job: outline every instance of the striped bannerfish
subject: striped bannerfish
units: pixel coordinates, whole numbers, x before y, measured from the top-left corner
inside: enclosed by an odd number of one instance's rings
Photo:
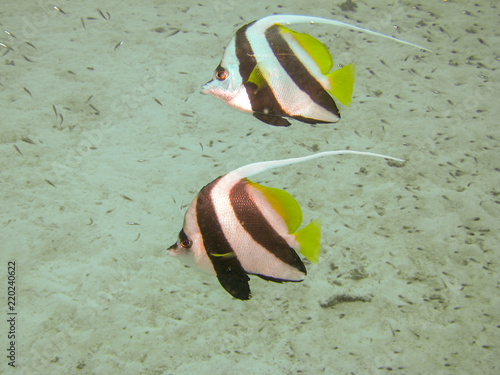
[[[202,92],[220,99],[230,106],[241,111],[253,113],[254,117],[268,124],[276,126],[289,126],[290,122],[283,117],[289,117],[305,123],[334,123],[340,119],[340,113],[332,96],[344,105],[349,106],[352,98],[355,68],[353,64],[345,66],[340,69],[332,71],[333,63],[332,57],[327,49],[321,42],[309,35],[296,32],[285,27],[281,24],[310,23],[329,24],[391,39],[401,43],[428,50],[421,46],[379,33],[342,22],[318,17],[294,15],[272,15],[247,24],[240,28],[225,49],[221,62],[215,71],[213,79],[204,85]]]
[[[296,250],[314,263],[318,263],[320,252],[320,221],[317,220],[297,231],[302,222],[302,213],[299,205],[291,195],[280,189],[265,187],[248,180],[247,177],[272,169],[329,155],[350,154],[367,155],[402,161],[403,160],[375,153],[346,150],[340,151],[328,151],[297,158],[254,163],[241,167],[218,178],[203,188],[192,202],[185,215],[183,227],[179,234],[177,242],[167,250],[169,255],[177,257],[185,263],[217,276],[222,287],[235,298],[247,301],[251,297],[248,274],[256,275],[266,280],[277,282],[299,282],[304,280],[306,269]]]

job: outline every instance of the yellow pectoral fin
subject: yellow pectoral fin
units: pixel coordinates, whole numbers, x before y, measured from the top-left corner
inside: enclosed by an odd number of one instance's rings
[[[236,256],[237,255],[233,252],[229,252],[227,253],[211,253],[210,255],[214,257],[225,258],[232,258]]]
[[[262,73],[262,72],[257,65],[252,71],[248,79],[248,82],[250,82],[254,83],[257,87],[257,89],[259,89],[263,87],[266,83],[266,81]]]
[[[294,234],[296,239],[300,246],[299,252],[306,257],[310,261],[315,264],[319,262],[320,254],[321,227],[321,220],[317,219],[309,224],[305,227],[298,231]]]
[[[310,35],[296,32],[285,27],[281,25],[281,32],[291,34],[297,42],[311,57],[315,62],[318,66],[322,74],[327,74],[331,70],[333,66],[333,62],[332,57],[330,53],[326,47],[318,40]]]
[[[352,99],[354,81],[355,81],[355,64],[350,64],[332,72],[327,75],[329,80],[331,89],[328,91],[345,106],[350,106]]]
[[[296,200],[287,192],[281,189],[266,187],[251,181],[247,180],[249,185],[259,190],[277,213],[282,217],[288,227],[289,233],[293,233],[298,229],[302,222],[303,215],[300,207]]]

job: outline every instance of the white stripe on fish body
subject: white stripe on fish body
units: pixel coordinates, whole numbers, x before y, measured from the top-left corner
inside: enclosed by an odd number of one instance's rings
[[[269,81],[270,88],[284,112],[289,116],[299,116],[329,122],[337,122],[339,117],[316,103],[312,100],[308,93],[300,89],[284,70],[278,62],[278,66],[281,71],[274,74],[270,72],[268,73],[263,73]],[[265,72],[267,67],[262,65],[260,65],[261,71]]]
[[[220,65],[226,68],[229,66],[238,66],[239,62],[236,56],[236,45],[235,47],[236,39],[236,35],[232,37],[232,38],[226,47],[223,54]]]
[[[297,87],[294,82],[293,87],[286,88],[286,85],[281,85],[273,91],[284,112],[289,116],[297,116],[333,123],[337,122],[341,118],[314,102],[308,94]]]
[[[308,93],[301,90],[291,78],[275,56],[265,36],[265,32],[268,27],[262,28],[258,20],[256,23],[247,28],[246,33],[247,38],[254,52],[257,65],[281,107],[290,116],[299,116],[317,119],[323,121],[336,122],[340,119],[335,115],[321,106],[312,101]],[[295,42],[295,50],[302,49],[301,54],[298,58],[318,81],[318,75],[324,78],[316,64],[308,54]],[[311,67],[316,67],[316,72],[311,71]],[[306,59],[307,66],[302,59]],[[323,85],[323,79],[319,82]]]
[[[211,199],[216,216],[216,221],[218,221],[221,227],[224,232],[225,237],[228,238],[227,228],[233,228],[239,225],[238,219],[236,217],[232,208],[229,195],[229,192],[236,182],[225,180],[225,175],[214,185],[210,193],[210,199]]]
[[[241,224],[237,218],[231,203],[229,195],[232,187],[241,180],[234,175],[228,176],[229,174],[222,177],[213,188],[211,192],[211,197],[216,214],[217,221],[219,222],[225,237],[233,250],[242,267],[247,273],[254,274],[260,274],[269,277],[297,281],[303,280],[305,276],[302,272],[278,259],[275,255],[254,240]],[[256,206],[261,211],[265,218],[277,232],[281,236],[291,245],[297,245],[293,236],[289,235],[286,225],[283,220],[267,201],[264,196],[253,192],[258,189],[250,189],[246,185],[247,192],[250,192]]]

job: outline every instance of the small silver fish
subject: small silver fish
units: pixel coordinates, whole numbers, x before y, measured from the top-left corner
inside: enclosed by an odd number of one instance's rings
[[[321,42],[309,35],[296,32],[283,26],[283,24],[310,23],[319,23],[342,27],[386,38],[405,44],[427,50],[421,46],[376,32],[342,22],[318,17],[295,15],[272,15],[245,25],[238,30],[225,49],[221,62],[215,71],[213,79],[202,87],[204,93],[216,97],[237,110],[253,113],[254,117],[268,124],[276,126],[289,126],[290,122],[283,117],[289,117],[305,123],[334,123],[340,119],[340,112],[332,96],[347,107],[351,104],[355,74],[355,66],[351,64],[333,71],[333,62],[331,54]]]
[[[174,256],[183,262],[206,272],[216,275],[222,287],[236,299],[247,300],[251,298],[248,274],[255,275],[269,281],[278,282],[299,282],[304,280],[307,271],[297,251],[312,262],[318,263],[320,255],[320,221],[316,220],[301,229],[302,213],[300,206],[290,194],[283,190],[263,186],[248,180],[247,177],[272,169],[329,155],[352,154],[373,156],[402,161],[386,155],[348,150],[328,151],[297,158],[254,163],[241,167],[218,178],[203,188],[192,202],[185,215],[183,227],[180,232],[176,243],[167,249],[169,255]]]

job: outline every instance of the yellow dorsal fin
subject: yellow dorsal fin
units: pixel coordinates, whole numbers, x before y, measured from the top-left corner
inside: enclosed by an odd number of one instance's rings
[[[295,233],[295,237],[300,246],[299,252],[306,257],[310,261],[315,264],[319,262],[320,254],[321,227],[321,222],[319,218],[315,220],[306,226]]]
[[[331,89],[328,91],[345,106],[350,106],[352,98],[354,81],[355,79],[355,64],[350,64],[328,74],[327,76],[329,80]]]
[[[264,196],[274,209],[284,220],[289,230],[289,233],[293,233],[298,229],[302,222],[302,212],[300,206],[292,196],[284,190],[262,186],[254,182],[247,180],[248,184],[262,192]]]
[[[333,62],[331,54],[328,50],[321,42],[310,35],[296,32],[283,26],[279,26],[282,33],[288,33],[292,35],[298,43],[311,57],[315,61],[319,68],[322,74],[326,75],[331,70],[333,66]]]
[[[355,77],[355,65],[351,64],[337,70],[330,72],[333,67],[333,61],[330,53],[328,50],[320,41],[309,35],[296,32],[280,25],[280,29],[282,33],[287,33],[293,36],[299,45],[308,53],[318,66],[322,74],[326,75],[328,77],[330,84],[330,88],[329,92],[345,106],[350,106],[352,99],[353,88]]]

